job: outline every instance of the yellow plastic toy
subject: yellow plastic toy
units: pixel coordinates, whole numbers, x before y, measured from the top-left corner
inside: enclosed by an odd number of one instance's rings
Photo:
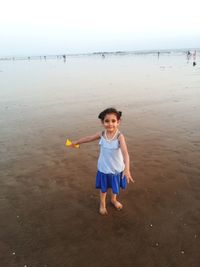
[[[66,141],[66,146],[71,146],[76,148],[80,148],[79,147],[78,143],[77,145],[72,145],[72,143],[68,138]]]

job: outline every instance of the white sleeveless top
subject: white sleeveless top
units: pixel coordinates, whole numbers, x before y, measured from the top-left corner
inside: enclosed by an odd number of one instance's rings
[[[97,166],[99,171],[106,174],[115,174],[120,173],[123,171],[124,171],[125,166],[122,153],[121,151],[120,144],[118,138],[113,140],[108,141],[103,137],[103,133],[99,142],[100,148],[100,153]],[[119,132],[118,137],[120,133],[121,132]]]

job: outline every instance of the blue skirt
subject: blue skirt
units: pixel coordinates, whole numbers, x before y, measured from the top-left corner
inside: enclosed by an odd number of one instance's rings
[[[108,192],[107,191],[107,189],[110,188],[112,189],[113,194],[119,194],[120,188],[125,189],[127,184],[126,178],[125,175],[122,179],[122,176],[123,172],[116,174],[105,174],[99,171],[97,171],[96,180],[96,187],[97,189],[101,189],[102,193]]]

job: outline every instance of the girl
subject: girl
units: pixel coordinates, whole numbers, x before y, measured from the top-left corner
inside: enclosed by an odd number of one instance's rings
[[[119,192],[120,187],[124,189],[126,188],[126,182],[134,182],[134,181],[130,173],[130,169],[129,156],[127,147],[124,136],[119,130],[120,120],[122,112],[118,111],[114,108],[107,108],[99,114],[98,118],[100,119],[103,126],[105,130],[103,132],[97,133],[93,135],[82,138],[76,141],[72,141],[71,147],[75,147],[77,145],[93,141],[100,139],[99,146],[100,144],[100,153],[98,161],[98,169],[96,177],[96,188],[100,189],[100,206],[99,211],[101,215],[107,215],[106,203],[106,199],[107,189],[110,188],[112,189],[111,194],[111,202],[117,210],[121,210],[123,206],[117,199]]]

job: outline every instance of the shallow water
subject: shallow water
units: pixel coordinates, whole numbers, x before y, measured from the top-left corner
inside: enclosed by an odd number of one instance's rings
[[[159,57],[151,55],[107,56],[104,60],[99,56],[77,57],[71,58],[65,63],[60,60],[0,61],[0,98],[1,148],[4,152],[3,161],[16,153],[15,145],[20,150],[30,140],[33,147],[35,142],[37,143],[43,133],[48,141],[53,131],[62,135],[69,135],[74,138],[82,134],[98,131],[100,127],[97,117],[98,113],[107,106],[115,106],[123,111],[123,122],[122,127],[133,141],[136,134],[147,136],[154,133],[171,134],[171,138],[181,138],[198,144],[199,122],[199,79],[200,67],[192,67],[192,62],[187,62],[184,55],[163,55]]]

